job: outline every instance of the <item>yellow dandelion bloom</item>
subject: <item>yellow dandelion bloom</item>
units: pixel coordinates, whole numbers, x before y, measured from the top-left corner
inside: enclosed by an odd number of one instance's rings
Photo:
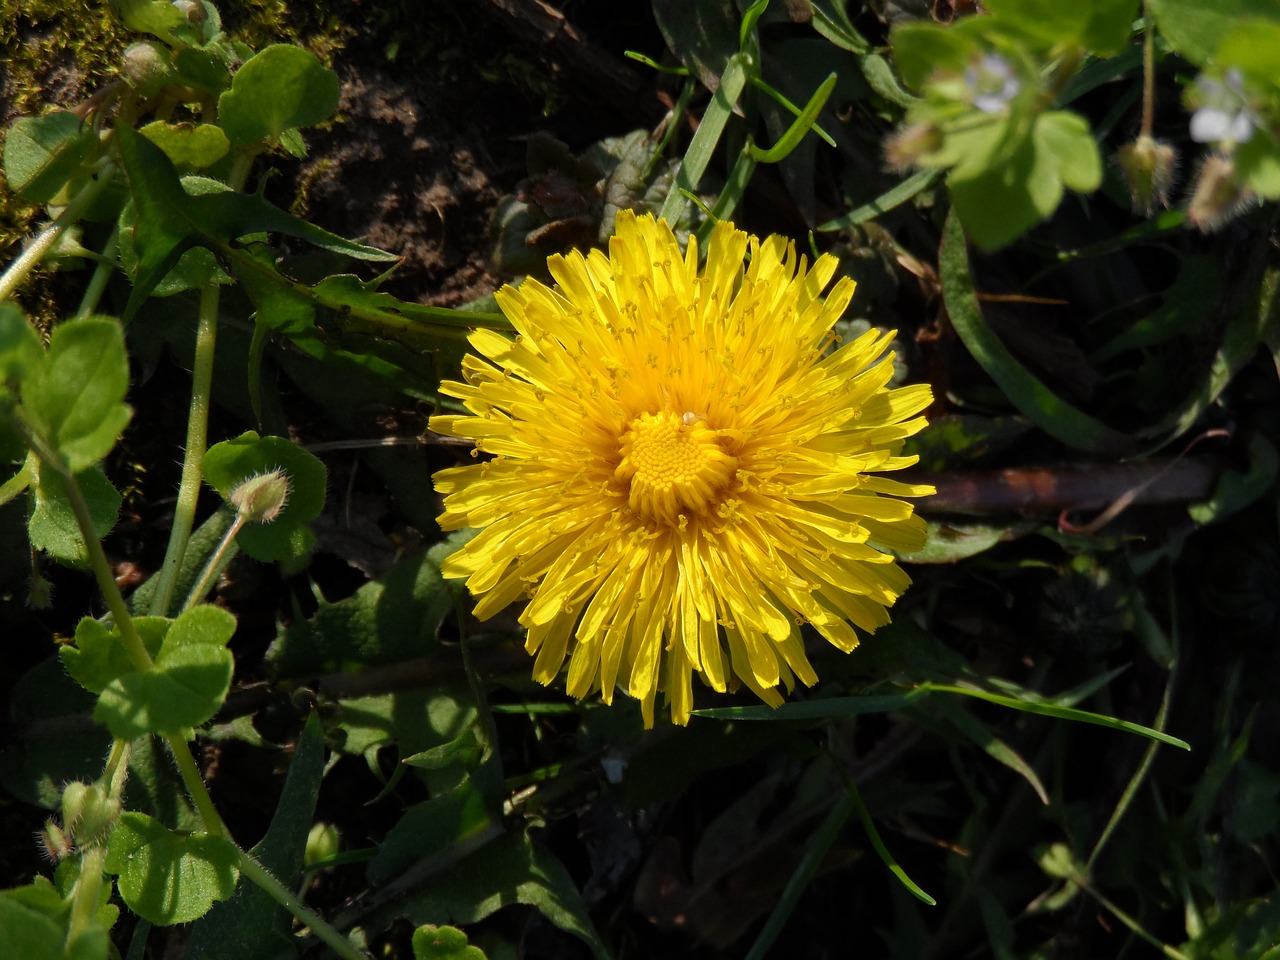
[[[524,598],[521,616],[537,680],[550,684],[568,658],[568,693],[581,698],[598,689],[607,703],[618,686],[642,703],[646,725],[652,725],[656,693],[664,688],[674,722],[687,723],[692,707],[692,674],[721,693],[743,682],[771,706],[783,702],[778,688],[817,682],[800,633],[804,622],[844,652],[859,644],[856,629],[874,631],[910,580],[885,550],[913,550],[924,543],[925,524],[901,498],[934,492],[870,474],[911,466],[915,458],[899,456],[903,439],[920,430],[931,393],[925,384],[891,390],[890,335],[872,331],[831,352],[832,329],[852,297],[854,283],[843,277],[824,300],[820,295],[836,270],[837,258],[824,254],[810,268],[783,237],[758,240],[724,222],[713,228],[702,272],[694,240],[683,255],[667,223],[622,211],[608,250],[550,258],[554,289],[534,280],[498,291],[497,300],[519,336],[478,329],[463,364],[465,383],[445,382],[441,392],[461,400],[470,414],[432,417],[433,432],[473,441],[484,462],[441,471],[434,478],[444,498],[443,529],[475,527],[481,531],[444,563],[445,576],[466,579],[481,620]]]

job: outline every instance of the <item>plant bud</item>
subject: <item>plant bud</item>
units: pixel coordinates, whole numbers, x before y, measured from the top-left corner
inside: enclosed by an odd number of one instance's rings
[[[943,134],[933,123],[916,123],[903,128],[886,140],[885,151],[886,161],[891,168],[897,170],[905,170],[917,164],[925,157],[941,148],[943,141]]]
[[[43,851],[50,861],[57,863],[64,859],[72,853],[73,847],[71,839],[55,820],[51,818],[46,823],[44,829],[37,834]]]
[[[1135,212],[1144,215],[1150,215],[1158,208],[1168,205],[1168,197],[1177,163],[1177,154],[1173,147],[1144,133],[1134,141],[1121,147],[1117,153],[1116,160],[1126,180]]]
[[[128,85],[140,95],[145,97],[152,96],[168,83],[172,76],[173,67],[168,50],[160,43],[153,41],[140,41],[132,44],[124,51],[121,68],[121,75]]]
[[[1218,230],[1254,202],[1255,198],[1253,191],[1239,182],[1236,177],[1236,168],[1232,157],[1215,153],[1206,158],[1198,175],[1187,210],[1188,220],[1203,232],[1212,232]]]
[[[338,829],[331,824],[321,822],[313,825],[306,840],[304,855],[304,864],[309,866],[328,859],[336,855],[340,848],[340,835]]]
[[[92,785],[79,781],[72,781],[64,787],[61,799],[62,815],[62,821],[67,832],[74,835],[78,823],[89,800],[89,796],[93,789]]]
[[[65,832],[80,847],[92,846],[104,841],[109,835],[121,812],[120,800],[108,795],[104,788],[98,785],[75,781],[65,786],[62,797],[63,823]]]
[[[240,515],[248,522],[269,523],[276,519],[287,502],[289,491],[289,483],[284,473],[278,469],[268,473],[249,477],[231,491],[229,499]]]

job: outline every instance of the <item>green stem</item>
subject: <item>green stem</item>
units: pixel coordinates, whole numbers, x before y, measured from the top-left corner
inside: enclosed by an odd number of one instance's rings
[[[79,221],[87,208],[104,188],[111,178],[113,167],[107,164],[71,200],[51,224],[45,227],[26,248],[8,267],[0,277],[0,302],[7,300],[48,253],[69,227]]]
[[[246,523],[245,517],[238,513],[233,523],[228,529],[214,552],[208,561],[195,585],[189,593],[183,607],[184,612],[200,602],[210,589],[212,581],[217,574],[222,564],[224,555],[232,548],[235,538]]]
[[[1154,48],[1155,36],[1154,22],[1147,4],[1144,1],[1143,10],[1144,14],[1143,77],[1143,97],[1140,136],[1151,137],[1153,125],[1154,105],[1154,70],[1155,52]]]
[[[367,956],[358,950],[322,918],[304,904],[278,880],[246,852],[240,851],[239,867],[242,875],[259,887],[309,928],[313,934],[345,960],[368,960]]]
[[[71,947],[77,936],[94,926],[102,888],[107,845],[105,839],[82,852],[80,871],[73,891],[67,942],[69,956],[72,952]],[[108,796],[120,799],[128,769],[129,744],[127,740],[115,739],[105,767],[103,778],[108,784]]]
[[[200,818],[205,832],[212,836],[227,837],[227,832],[215,808],[207,787],[195,763],[187,743],[182,737],[171,735],[164,738],[173,756],[180,775]]]
[[[104,246],[102,253],[103,259],[97,263],[93,274],[86,288],[80,304],[74,316],[77,318],[91,315],[96,309],[112,273],[116,267],[115,260],[119,243],[119,229],[117,224],[112,230]]]
[[[201,289],[193,372],[192,393],[182,473],[169,541],[150,609],[152,616],[164,616],[168,614],[192,529],[202,481],[202,464],[208,441],[208,416],[211,396],[218,310],[220,297],[218,284],[210,282]]]
[[[29,456],[19,471],[12,477],[0,485],[0,506],[4,505],[27,489],[35,477],[35,460]]]

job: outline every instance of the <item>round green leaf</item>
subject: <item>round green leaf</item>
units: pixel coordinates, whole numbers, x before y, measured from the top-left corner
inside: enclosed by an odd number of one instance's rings
[[[415,960],[485,960],[485,954],[477,947],[469,945],[467,935],[456,927],[446,926],[425,925],[415,930],[412,939],[412,947]]]
[[[1264,18],[1280,22],[1280,0],[1215,0],[1211,4],[1201,0],[1148,0],[1147,9],[1155,19],[1160,35],[1171,44],[1176,51],[1198,66],[1203,66],[1214,58],[1215,51],[1222,39],[1246,17]]]
[[[110,682],[136,669],[125,650],[118,631],[91,617],[85,617],[77,624],[73,645],[62,646],[59,650],[60,657],[69,674],[84,688],[93,693],[101,693]],[[133,624],[142,638],[145,647],[152,656],[156,656],[170,625],[167,619],[156,617],[138,617],[133,619]]]
[[[272,436],[260,437],[252,430],[237,438],[214,445],[207,452],[204,461],[204,477],[228,503],[235,488],[248,479],[278,470],[284,473],[289,485],[288,500],[276,519],[269,523],[247,525],[238,536],[237,543],[250,556],[263,561],[275,561],[305,556],[311,545],[311,536],[304,524],[318,515],[323,506],[326,480],[325,466],[310,453],[285,438]]]
[[[337,107],[340,87],[336,74],[324,67],[314,55],[299,46],[281,44],[267,47],[249,60],[234,75],[231,88],[219,97],[218,122],[234,144],[241,145],[263,140],[279,140],[286,130],[317,124],[330,116]]]
[[[0,896],[0,956],[33,960],[63,960],[63,942],[66,935],[53,920],[9,897]]]
[[[172,124],[157,120],[141,128],[139,132],[161,148],[175,165],[191,168],[201,168],[209,166],[221,159],[230,150],[230,142],[224,132],[218,126],[210,124]]]
[[[1086,193],[1095,191],[1101,185],[1102,167],[1100,152],[1086,120],[1078,114],[1068,111],[1051,111],[1040,116],[1035,123],[1033,135],[1036,148],[1043,162],[1056,165],[1063,184],[1074,191]]]
[[[10,303],[1,303],[0,308],[0,397],[5,396],[7,381],[20,381],[28,372],[37,368],[44,358],[44,349],[39,337],[20,309]]]
[[[113,832],[106,861],[106,870],[118,874],[117,887],[121,896],[131,910],[154,924],[167,925],[189,922],[205,914],[215,901],[225,900],[233,893],[238,877],[238,855],[234,845],[224,838],[201,834],[181,837],[146,815],[134,812],[125,812]]]
[[[41,468],[35,490],[35,504],[28,522],[28,534],[32,546],[61,562],[79,565],[88,561],[86,544],[71,505],[65,479],[53,469]],[[77,474],[76,481],[88,505],[96,536],[101,540],[115,524],[122,497],[99,468],[91,467]]]
[[[144,734],[179,735],[211,718],[225,699],[234,667],[233,656],[225,647],[235,629],[235,618],[224,610],[207,604],[189,609],[173,622],[166,634],[151,670],[124,674],[111,681],[101,693],[93,717],[108,726],[115,737],[129,739]]]
[[[64,322],[53,331],[46,360],[22,385],[22,399],[37,432],[61,453],[73,473],[79,473],[105,456],[111,450],[131,415],[123,401],[129,384],[129,370],[121,327],[116,320],[92,317]]]

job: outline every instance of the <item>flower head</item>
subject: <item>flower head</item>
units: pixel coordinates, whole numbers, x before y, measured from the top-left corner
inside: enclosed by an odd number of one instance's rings
[[[1239,144],[1249,142],[1261,120],[1249,104],[1245,91],[1243,74],[1237,68],[1227,68],[1221,81],[1208,76],[1198,77],[1191,95],[1200,104],[1190,119],[1190,138],[1196,142]]]
[[[549,259],[555,289],[533,280],[498,291],[498,302],[520,336],[477,330],[463,365],[465,383],[445,382],[441,391],[462,401],[470,414],[432,417],[431,430],[472,441],[487,462],[439,471],[434,482],[445,498],[442,528],[479,527],[481,531],[443,564],[446,577],[466,577],[482,620],[521,598],[536,680],[549,684],[568,658],[568,693],[581,698],[597,688],[608,702],[617,686],[642,702],[646,724],[652,724],[656,694],[663,688],[677,724],[691,716],[693,673],[719,692],[744,683],[772,706],[783,702],[777,687],[817,681],[801,640],[804,622],[843,651],[889,619],[886,611],[910,582],[886,549],[915,549],[924,542],[925,525],[899,497],[933,492],[869,474],[911,466],[915,458],[898,456],[903,440],[925,424],[917,415],[932,399],[927,385],[889,389],[891,336],[873,330],[836,351],[825,351],[855,284],[842,278],[824,301],[819,295],[836,270],[836,258],[825,254],[810,268],[784,238],[753,239],[726,222],[714,227],[701,272],[695,240],[683,255],[667,223],[622,210],[607,255],[600,251]]]
[[[1021,84],[1012,67],[1004,57],[995,53],[987,53],[967,67],[965,73],[965,82],[975,107],[981,112],[994,113],[1002,111],[1016,96],[1021,88]]]

